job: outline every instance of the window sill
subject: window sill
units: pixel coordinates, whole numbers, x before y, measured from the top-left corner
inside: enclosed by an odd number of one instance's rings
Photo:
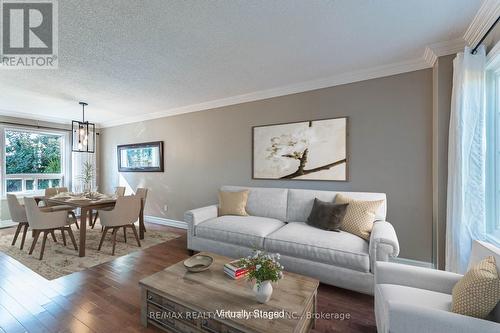
[[[34,191],[16,192],[10,192],[6,194],[12,194],[16,195],[18,199],[21,199],[25,197],[30,197],[44,195],[44,190],[38,190]],[[7,196],[5,195],[1,197],[2,200],[6,200],[7,198]]]
[[[500,229],[497,229],[487,235],[486,237],[486,241],[498,247],[500,247]]]

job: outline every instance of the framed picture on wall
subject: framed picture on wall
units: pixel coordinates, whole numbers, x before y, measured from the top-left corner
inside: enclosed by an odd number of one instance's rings
[[[252,127],[253,143],[253,179],[309,180],[336,181],[347,181],[348,177],[347,142],[347,117],[289,123],[258,126]]]
[[[118,172],[164,172],[163,149],[163,141],[155,141],[157,142],[152,142],[120,145],[117,147]]]

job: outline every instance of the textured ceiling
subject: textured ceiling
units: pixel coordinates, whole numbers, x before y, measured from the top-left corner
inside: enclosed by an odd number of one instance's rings
[[[414,59],[422,56],[425,45],[461,37],[480,5],[481,0],[378,0],[330,1],[324,0],[228,1],[102,0],[59,0],[59,70],[0,70],[0,113],[65,121],[81,116],[78,100],[89,102],[88,119],[105,125],[150,113],[161,113],[176,108],[327,77],[348,72]]]

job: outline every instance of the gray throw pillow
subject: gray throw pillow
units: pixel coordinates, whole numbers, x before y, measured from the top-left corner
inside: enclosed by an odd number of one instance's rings
[[[326,202],[315,198],[312,210],[306,222],[308,225],[319,228],[324,230],[335,231],[340,231],[340,227],[346,211],[348,204],[339,204],[331,202]]]

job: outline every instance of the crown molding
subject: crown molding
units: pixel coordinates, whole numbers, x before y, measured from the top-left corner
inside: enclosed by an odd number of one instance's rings
[[[66,119],[62,119],[57,117],[48,116],[40,114],[35,114],[16,111],[7,110],[3,109],[0,109],[0,116],[3,116],[22,119],[31,120],[35,122],[51,122],[51,123],[67,125],[71,126],[71,122]]]
[[[99,125],[103,128],[117,126],[132,123],[155,119],[170,116],[228,106],[282,96],[315,90],[377,78],[389,76],[423,69],[430,67],[423,57],[412,59],[412,60],[385,65],[341,74],[333,76],[270,89],[253,92],[191,105],[130,117],[126,117],[115,121],[103,122]]]
[[[14,118],[24,119],[33,121],[34,123],[41,122],[45,122],[69,126],[71,129],[71,120],[61,118],[57,117],[40,114],[36,114],[24,112],[14,111],[10,110],[0,109],[0,117],[4,116]],[[101,123],[94,122],[97,130],[103,127],[99,124]]]
[[[500,0],[485,0],[482,4],[468,28],[465,33],[463,37],[466,42],[468,46],[475,46],[485,34],[500,14]]]
[[[428,45],[425,49],[423,57],[426,63],[431,67],[433,66],[438,57],[444,56],[446,55],[455,54],[463,50],[466,44],[465,40],[461,37],[455,39],[447,41],[435,43]]]

